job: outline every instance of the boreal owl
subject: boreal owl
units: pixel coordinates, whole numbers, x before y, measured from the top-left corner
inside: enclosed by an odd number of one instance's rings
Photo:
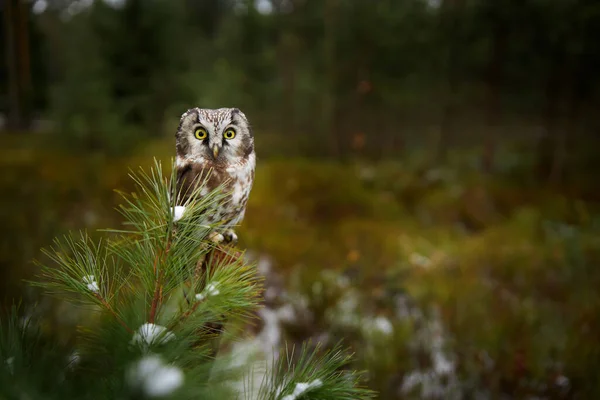
[[[221,222],[220,231],[211,233],[211,239],[217,241],[238,242],[233,228],[243,220],[247,202],[253,183],[256,158],[252,131],[245,114],[236,108],[205,109],[193,108],[186,111],[181,117],[176,136],[176,149],[177,187],[180,194],[177,204],[184,204],[197,185],[206,182],[199,195],[204,196],[223,183],[228,195],[216,210],[207,217],[210,223]]]

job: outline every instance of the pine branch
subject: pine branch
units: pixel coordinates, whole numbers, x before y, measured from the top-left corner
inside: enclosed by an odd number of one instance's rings
[[[29,315],[21,315],[20,306],[13,305],[11,309],[0,318],[0,397],[4,399],[29,398],[73,398],[73,394],[70,386],[60,385],[63,377],[65,368],[68,368],[69,360],[65,349],[56,342],[47,340],[38,325]]]
[[[68,296],[69,300],[76,303],[97,305],[113,314],[118,319],[122,321],[122,317],[114,310],[111,304],[115,294],[111,292],[112,281],[120,281],[120,287],[128,286],[129,277],[125,277],[118,266],[108,252],[106,241],[100,240],[97,245],[93,243],[87,233],[81,232],[79,241],[70,236],[65,236],[62,241],[55,239],[55,246],[41,250],[57,266],[49,266],[36,261],[40,268],[40,276],[43,280],[30,282],[33,286],[43,286],[48,293],[56,297],[64,298],[65,293],[78,296]]]
[[[159,254],[157,255],[154,262],[154,270],[156,275],[157,275],[154,293],[152,304],[150,311],[149,320],[150,323],[154,323],[157,309],[162,300],[162,292],[163,290],[161,282],[162,282],[162,271],[158,271]],[[163,254],[163,256],[165,259],[168,255],[170,246],[169,247],[169,243]]]
[[[275,360],[270,375],[266,375],[257,395],[259,399],[293,400],[302,398],[337,399],[345,400],[370,399],[375,397],[375,393],[368,389],[359,386],[362,373],[344,370],[352,360],[352,356],[345,354],[339,344],[319,356],[321,345],[317,344],[313,351],[309,350],[310,344],[305,342],[300,350],[299,356],[295,360],[295,348],[290,349],[286,346],[284,355],[280,359]]]
[[[165,391],[198,398],[210,398],[212,393],[228,393],[225,399],[233,396],[225,383],[211,380],[211,373],[229,380],[234,369],[212,368],[217,362],[215,341],[234,328],[237,322],[247,320],[260,305],[262,286],[254,264],[246,264],[243,253],[230,246],[217,246],[209,240],[209,234],[220,225],[207,223],[208,217],[226,198],[227,194],[221,186],[202,196],[208,177],[203,177],[192,193],[185,193],[184,206],[176,205],[183,195],[176,190],[175,168],[166,178],[158,161],[149,173],[142,171],[130,174],[138,188],[136,193],[124,196],[124,204],[118,207],[129,230],[105,230],[113,236],[95,243],[83,232],[77,241],[69,236],[55,241],[55,245],[44,252],[51,265],[40,263],[40,281],[32,284],[46,288],[49,293],[77,304],[94,304],[104,312],[90,325],[79,328],[78,351],[81,359],[80,381],[72,381],[73,387],[83,388],[98,399],[98,393],[110,392],[105,398],[128,398]],[[297,365],[293,366],[291,354],[276,363],[276,368],[262,389],[263,398],[294,399],[307,393],[319,398],[363,399],[370,398],[370,392],[356,387],[359,375],[340,371],[349,361],[338,349],[319,358],[304,347]],[[188,374],[195,379],[184,380]]]
[[[133,334],[133,330],[126,324],[112,307],[109,303],[100,296],[97,293],[96,296],[100,302],[104,307],[117,321],[120,325],[124,327],[126,331],[132,334]]]

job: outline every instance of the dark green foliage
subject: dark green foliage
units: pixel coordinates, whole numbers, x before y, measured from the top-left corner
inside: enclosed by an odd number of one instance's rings
[[[67,147],[120,154],[128,152],[142,140],[162,135],[165,114],[174,103],[182,101],[181,95],[183,91],[181,77],[187,64],[187,53],[190,49],[186,40],[187,31],[181,23],[185,14],[179,2],[151,1],[127,1],[122,8],[115,9],[101,1],[64,21],[60,26],[57,38],[49,38],[61,42],[65,52],[59,57],[53,57],[51,65],[60,71],[54,82],[51,109],[57,123],[56,129],[61,132],[60,139]],[[40,17],[56,24],[57,15],[44,15]]]
[[[47,393],[52,391],[65,377],[68,372],[69,359],[65,357],[65,351],[42,334],[35,322],[28,318],[22,316],[22,311],[14,305],[11,310],[4,314],[0,326],[0,358],[2,362],[0,369],[0,385],[3,398],[16,399],[25,396],[32,398],[41,398]],[[67,396],[68,392],[62,391],[55,398],[59,398],[60,394]],[[36,382],[35,386],[30,384]]]
[[[193,105],[204,107],[236,106],[245,109],[264,138],[270,133],[288,146],[264,146],[263,154],[295,153],[344,156],[356,153],[377,156],[397,155],[407,144],[430,146],[445,148],[466,143],[481,143],[517,136],[538,140],[530,134],[545,129],[549,150],[538,150],[553,161],[563,131],[579,133],[568,140],[570,147],[593,138],[598,122],[591,111],[597,106],[599,83],[595,72],[600,64],[600,50],[596,36],[600,10],[596,1],[481,0],[405,1],[272,1],[273,11],[267,15],[256,9],[253,1],[128,1],[115,8],[101,1],[70,17],[63,17],[71,2],[67,0],[32,18],[32,24],[39,27],[44,45],[36,45],[36,54],[46,48],[47,57],[35,56],[35,71],[50,71],[46,84],[39,72],[40,91],[53,93],[47,109],[57,124],[55,130],[60,141],[79,148],[122,153],[147,140],[173,130],[172,125],[183,110]],[[541,167],[541,175],[551,174],[552,165]]]
[[[297,391],[298,382],[308,384],[313,383],[314,387],[306,390],[305,395],[299,398],[313,399],[368,399],[373,397],[374,393],[370,390],[357,388],[360,383],[360,374],[355,373],[349,374],[343,370],[351,363],[352,358],[344,353],[339,346],[335,346],[328,350],[323,352],[319,344],[312,351],[309,344],[303,344],[297,353],[295,348],[286,348],[284,354],[274,362],[271,374],[266,376],[266,381],[260,389],[258,397],[281,400]]]

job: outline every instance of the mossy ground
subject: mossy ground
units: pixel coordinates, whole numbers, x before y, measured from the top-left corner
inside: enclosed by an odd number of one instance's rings
[[[595,378],[600,362],[600,269],[600,240],[596,205],[582,194],[592,192],[593,181],[579,182],[558,189],[530,183],[518,165],[507,172],[486,175],[469,165],[470,153],[466,152],[433,169],[409,160],[372,163],[355,161],[343,163],[298,158],[260,159],[244,225],[239,229],[240,247],[269,255],[289,280],[289,290],[304,294],[313,316],[311,329],[288,333],[290,339],[316,336],[324,331],[353,343],[358,355],[357,364],[369,370],[372,386],[381,392],[381,398],[411,397],[398,389],[409,371],[425,370],[433,361],[431,355],[410,345],[421,328],[415,319],[398,317],[397,299],[408,299],[427,316],[433,308],[439,313],[463,393],[508,393],[518,397],[538,395],[559,398],[600,394]],[[120,219],[114,209],[120,199],[113,189],[131,191],[128,168],[149,167],[154,156],[168,164],[173,153],[171,142],[155,142],[128,157],[106,159],[100,156],[66,154],[12,137],[4,140],[0,159],[3,169],[0,184],[2,202],[0,220],[4,228],[0,254],[4,305],[25,290],[20,280],[36,272],[30,262],[53,237],[73,229],[91,229],[118,225]],[[357,294],[360,303],[351,310],[364,325],[372,317],[383,316],[393,323],[392,336],[378,336],[330,317],[349,291]],[[325,276],[349,277],[349,285],[336,286]],[[569,377],[569,387],[560,386],[556,377]]]

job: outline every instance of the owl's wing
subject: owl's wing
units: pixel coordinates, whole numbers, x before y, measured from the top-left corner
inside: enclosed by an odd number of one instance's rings
[[[188,199],[193,192],[194,188],[197,183],[197,177],[191,165],[187,164],[181,167],[178,167],[176,175],[177,205],[182,205],[187,202]]]

